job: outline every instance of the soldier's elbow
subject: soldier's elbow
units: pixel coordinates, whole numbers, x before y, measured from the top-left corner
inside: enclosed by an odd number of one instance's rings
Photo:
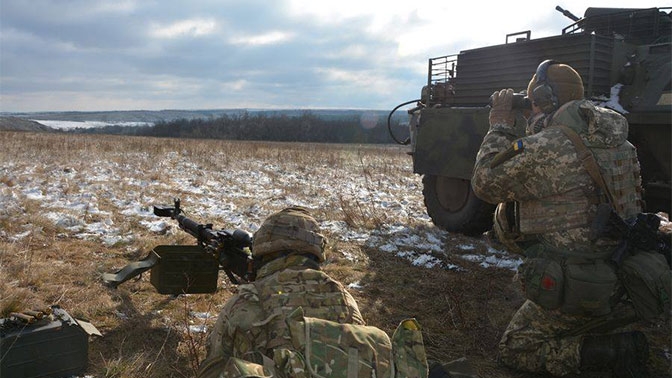
[[[492,194],[494,194],[491,185],[475,174],[471,182],[471,186],[474,193],[478,198],[486,202],[490,203],[495,204],[499,202]]]

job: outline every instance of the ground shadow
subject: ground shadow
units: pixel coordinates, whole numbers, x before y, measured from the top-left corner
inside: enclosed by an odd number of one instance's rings
[[[175,296],[167,296],[153,306],[151,310],[144,313],[140,312],[136,306],[128,291],[121,289],[115,291],[114,296],[120,300],[116,310],[117,316],[123,318],[118,326],[105,332],[103,337],[97,338],[92,341],[89,348],[89,364],[99,367],[99,371],[106,377],[121,377],[132,376],[155,377],[179,377],[192,376],[188,360],[176,350],[183,336],[169,325],[162,325],[160,312],[171,302],[175,300]]]

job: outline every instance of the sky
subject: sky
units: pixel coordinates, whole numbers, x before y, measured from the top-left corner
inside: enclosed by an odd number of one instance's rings
[[[532,39],[558,34],[572,22],[555,9],[556,4],[580,17],[588,6],[640,8],[671,5],[641,0],[582,1],[574,0],[499,1],[293,0],[0,0],[0,112],[261,108],[265,109],[332,108],[388,110],[403,102],[417,99],[426,77],[428,59],[469,49],[505,43],[506,34],[530,30]]]

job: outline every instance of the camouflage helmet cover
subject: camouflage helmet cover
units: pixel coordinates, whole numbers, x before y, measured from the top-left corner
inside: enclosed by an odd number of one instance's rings
[[[254,235],[252,249],[253,257],[259,257],[283,251],[293,251],[297,253],[309,253],[315,255],[321,263],[325,260],[324,249],[327,239],[319,233],[320,231],[318,223],[310,214],[307,209],[298,206],[286,208],[268,217]]]

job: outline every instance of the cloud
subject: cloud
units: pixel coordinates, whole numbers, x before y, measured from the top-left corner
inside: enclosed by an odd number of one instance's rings
[[[187,36],[197,37],[212,34],[216,29],[217,23],[211,19],[187,19],[174,22],[168,25],[161,25],[157,24],[153,25],[151,33],[154,36],[160,38],[173,38]]]
[[[81,110],[101,110],[221,107],[348,107],[390,109],[399,103],[416,98],[426,80],[428,58],[457,53],[463,50],[504,43],[506,34],[532,29],[532,38],[558,34],[570,21],[546,3],[535,1],[489,3],[437,1],[414,2],[343,0],[224,0],[164,1],[118,0],[70,0],[66,2],[53,0],[2,0],[0,19],[0,111]],[[577,0],[566,0],[562,6],[581,17],[586,5]],[[594,0],[591,6],[632,6],[626,0]]]
[[[286,42],[293,38],[293,33],[289,33],[280,31],[271,31],[266,33],[255,35],[244,36],[234,37],[229,40],[230,44],[238,45],[259,46],[275,44]]]

